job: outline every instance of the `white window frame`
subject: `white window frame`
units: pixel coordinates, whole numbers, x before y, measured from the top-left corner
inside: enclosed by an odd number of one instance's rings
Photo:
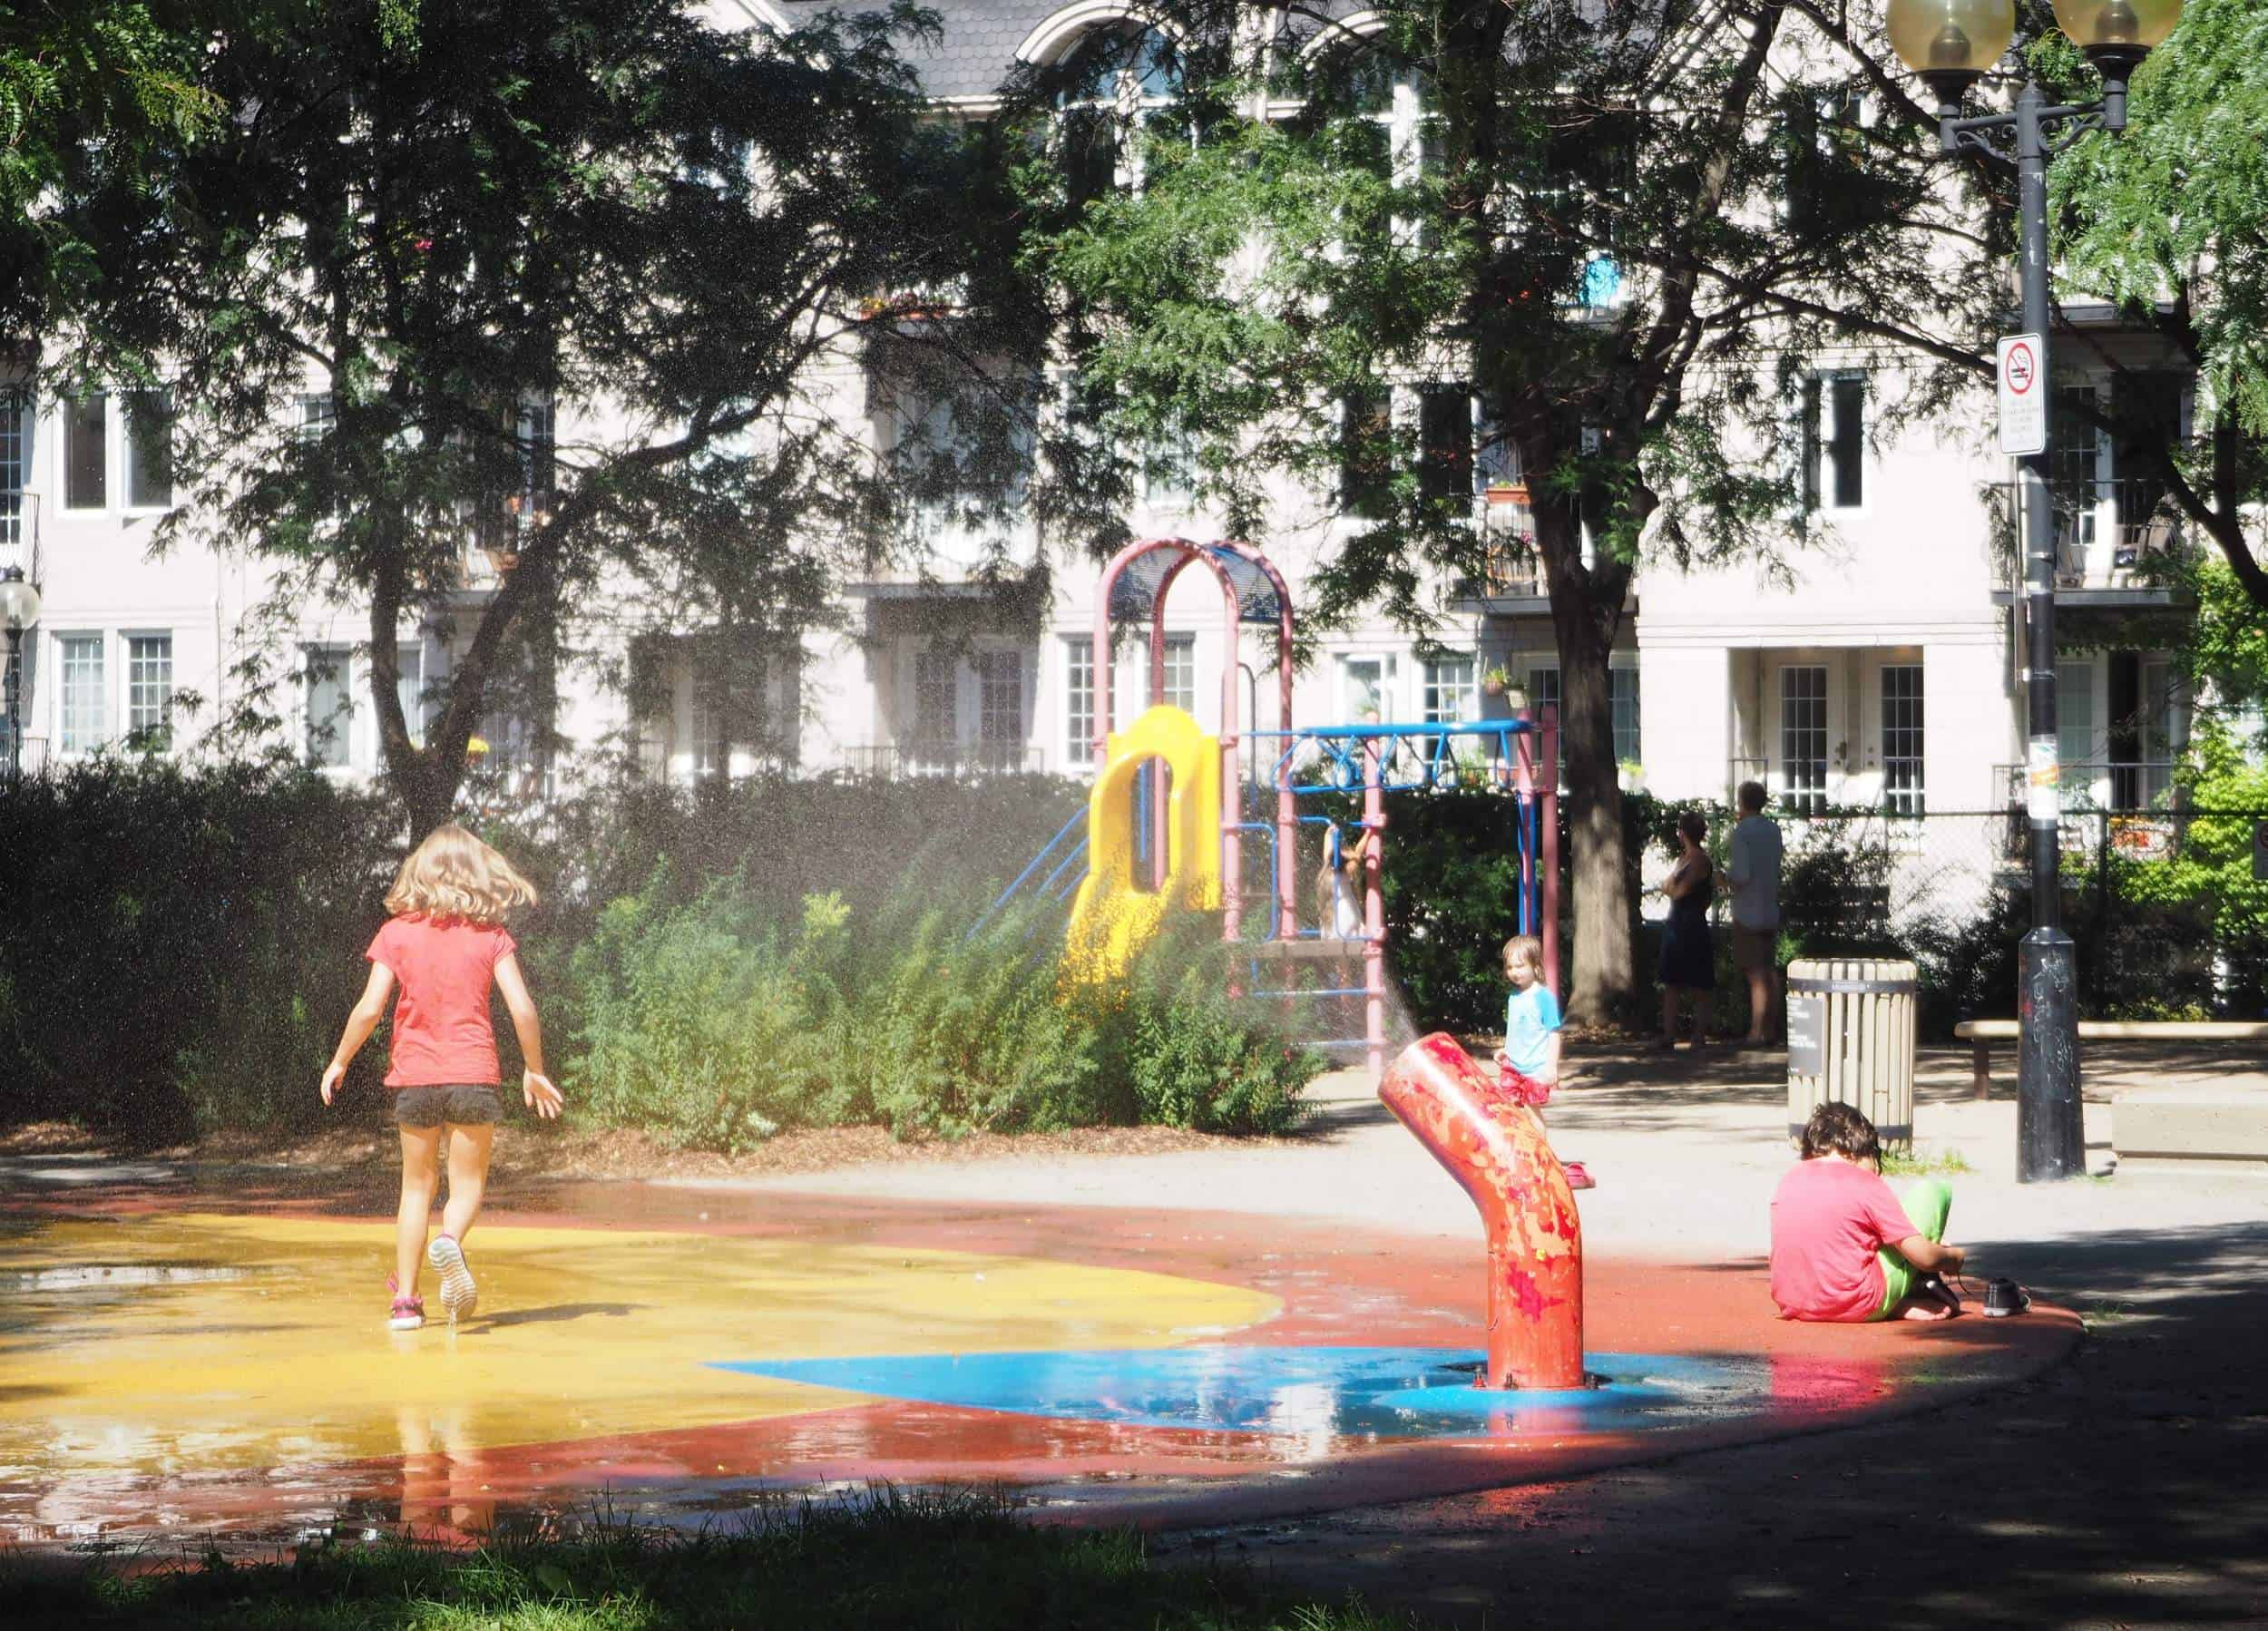
[[[27,494],[31,493],[37,418],[27,387],[18,384],[0,386],[0,550],[16,551],[27,542]],[[29,566],[27,559],[12,563]]]
[[[321,771],[339,773],[352,772],[357,765],[356,700],[357,695],[355,649],[351,643],[312,640],[300,645],[299,749],[308,763]],[[336,672],[343,701],[330,711],[325,721],[335,735],[323,752],[338,754],[337,761],[318,755],[315,737],[318,724],[315,710],[318,684],[326,683],[316,672],[318,664]]]
[[[112,398],[119,410],[110,415],[116,445],[115,467],[118,474],[117,508],[126,515],[162,514],[174,508],[178,480],[172,439],[176,411],[172,388],[162,386],[113,393]],[[137,502],[133,492],[142,473],[133,431],[134,402],[144,396],[162,399],[167,443],[166,455],[167,492],[162,502]]]
[[[115,462],[112,454],[112,393],[101,391],[58,399],[56,405],[55,468],[54,483],[59,510],[67,516],[92,516],[109,513],[114,506],[113,477]],[[101,502],[90,505],[73,502],[71,461],[73,441],[74,406],[92,401],[102,404],[102,424],[96,438],[102,455],[103,494]]]
[[[1110,68],[1107,83],[1099,83],[1091,93],[1075,96],[1066,93],[1057,98],[1053,123],[1059,148],[1067,116],[1079,112],[1097,113],[1109,122],[1113,137],[1113,190],[1139,196],[1146,177],[1141,148],[1150,118],[1185,100],[1178,63],[1171,93],[1159,93],[1148,87],[1139,56],[1132,66]],[[1076,56],[1105,35],[1116,34],[1124,42],[1156,33],[1171,46],[1178,45],[1157,22],[1129,12],[1080,32],[1055,59],[1060,62]],[[1192,124],[1191,143],[1197,137]]]
[[[1927,674],[1923,662],[1885,662],[1879,668],[1877,683],[1882,785],[1882,805],[1886,813],[1895,817],[1919,819],[1927,815]],[[1914,689],[1911,697],[1892,697],[1892,675],[1912,675]],[[1892,768],[1899,765],[1911,765],[1911,784],[1901,787]],[[1892,748],[1902,733],[1911,733],[1911,754],[1893,754]],[[1909,724],[1896,719],[1893,710],[1910,702],[1913,715]]]
[[[1395,696],[1397,674],[1396,654],[1390,651],[1361,650],[1341,653],[1338,659],[1338,688],[1341,699],[1340,718],[1348,724],[1367,723],[1363,718],[1354,674],[1359,665],[1376,664],[1378,679],[1375,689],[1380,724],[1396,723],[1399,711]]]
[[[53,631],[56,698],[53,739],[57,754],[75,757],[98,752],[111,741],[111,667],[108,661],[109,637],[103,630],[64,629]],[[83,740],[73,728],[71,647],[91,643],[95,653],[94,721],[90,737]]]
[[[1096,724],[1092,636],[1062,636],[1061,640],[1065,677],[1062,724],[1065,765],[1087,767],[1094,763],[1093,732]]]
[[[1618,766],[1643,764],[1641,669],[1637,662],[1610,662],[1608,675],[1610,728]],[[1618,680],[1628,687],[1627,698],[1616,692]],[[1626,730],[1623,718],[1627,708],[1628,753],[1624,752]]]
[[[174,700],[178,690],[174,681],[175,637],[171,629],[136,628],[121,631],[122,703],[122,738],[142,751],[162,752],[171,751]],[[135,694],[142,681],[137,670],[142,657],[138,649],[144,642],[164,642],[164,693],[153,720],[136,719],[143,706]],[[153,745],[146,741],[137,744],[135,739],[149,729],[158,732],[161,738]]]
[[[1469,651],[1423,659],[1421,665],[1421,718],[1428,724],[1461,724],[1476,718],[1478,710],[1478,657]]]
[[[1834,664],[1822,661],[1789,661],[1778,665],[1774,686],[1775,795],[1783,810],[1791,815],[1823,814],[1830,803],[1831,778],[1833,771],[1833,736],[1834,726]],[[1814,763],[1813,756],[1791,752],[1792,730],[1817,731],[1819,776],[1816,785],[1796,779],[1796,765]],[[1790,681],[1797,674],[1819,675],[1818,697],[1791,697]],[[1793,724],[1790,718],[1790,703],[1816,704],[1820,711],[1816,726]]]

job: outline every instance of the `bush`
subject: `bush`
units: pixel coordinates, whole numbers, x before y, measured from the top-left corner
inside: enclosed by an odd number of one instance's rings
[[[179,1136],[199,1127],[306,1125],[322,1112],[312,1086],[358,989],[362,955],[383,916],[380,898],[401,855],[396,822],[386,800],[337,788],[314,772],[286,765],[238,765],[191,772],[158,761],[99,760],[51,778],[27,779],[0,795],[0,853],[8,855],[7,933],[0,938],[0,1079],[7,1120],[61,1118],[151,1140]],[[360,1079],[376,1079],[367,1056]]]
[[[610,905],[572,965],[572,1000],[582,1017],[572,1072],[596,1114],[615,1123],[655,1128],[686,1145],[735,1151],[786,1128],[879,1122],[902,1137],[938,1137],[1147,1121],[1227,1132],[1282,1131],[1297,1115],[1297,1094],[1323,1063],[1226,996],[1227,969],[1208,919],[1168,924],[1121,983],[1068,987],[1041,914],[1012,912],[971,934],[966,912],[938,909],[915,884],[860,916],[835,893],[807,897],[792,935],[775,928],[742,876],[714,881],[682,906],[673,871],[663,864],[639,893]]]

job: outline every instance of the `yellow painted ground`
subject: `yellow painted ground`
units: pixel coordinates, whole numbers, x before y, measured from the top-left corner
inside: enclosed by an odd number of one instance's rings
[[[467,1245],[482,1294],[477,1314],[453,1333],[440,1315],[435,1275],[424,1276],[432,1323],[414,1334],[386,1330],[392,1226],[187,1215],[90,1223],[14,1223],[0,1244],[0,1483],[37,1488],[55,1479],[166,1477],[403,1454],[427,1448],[401,1424],[446,1418],[457,1450],[708,1425],[840,1406],[846,1394],[710,1369],[712,1361],[1041,1348],[1167,1345],[1272,1318],[1276,1300],[1247,1290],[1169,1276],[1031,1259],[679,1234],[479,1227]]]

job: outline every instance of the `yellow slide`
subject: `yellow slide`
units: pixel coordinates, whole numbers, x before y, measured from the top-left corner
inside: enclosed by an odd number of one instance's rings
[[[1189,712],[1158,704],[1108,738],[1105,763],[1090,792],[1088,829],[1089,872],[1075,898],[1068,932],[1066,964],[1070,978],[1084,983],[1120,977],[1140,946],[1174,906],[1215,910],[1221,904],[1221,750],[1218,737],[1205,735]],[[1163,884],[1153,890],[1149,858],[1137,856],[1135,794],[1142,767],[1153,760],[1164,763],[1170,779],[1167,813],[1167,872]]]

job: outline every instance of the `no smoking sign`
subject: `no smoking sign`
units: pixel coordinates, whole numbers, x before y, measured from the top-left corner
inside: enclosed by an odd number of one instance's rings
[[[2043,348],[2040,335],[2028,334],[2004,337],[1999,343],[1997,374],[1999,450],[2003,454],[2022,456],[2045,453],[2048,445],[2047,391],[2038,388]]]

